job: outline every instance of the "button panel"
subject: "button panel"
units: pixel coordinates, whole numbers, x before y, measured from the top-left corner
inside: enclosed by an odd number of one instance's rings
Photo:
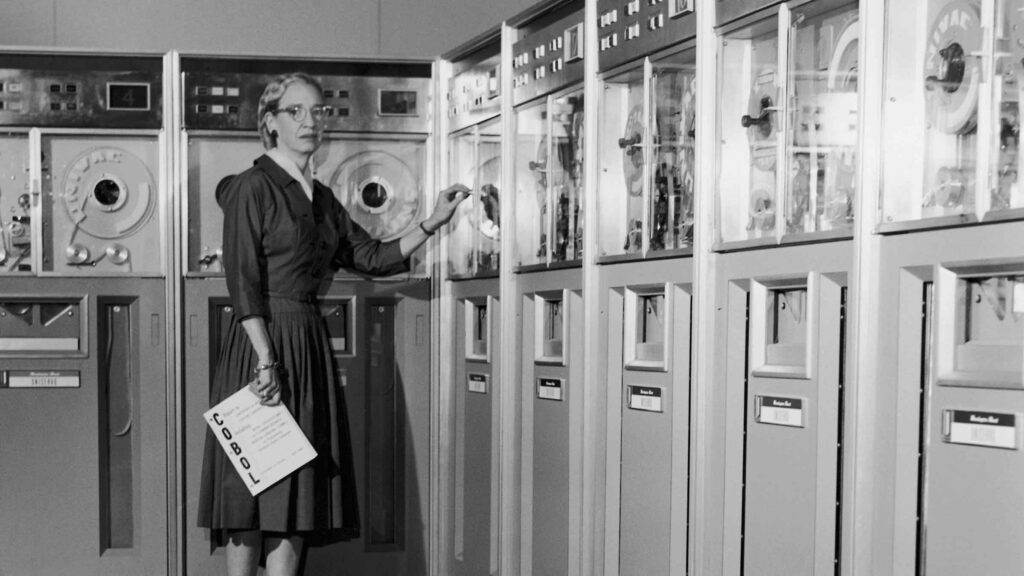
[[[695,0],[598,0],[598,17],[599,69],[604,71],[663,49],[694,38],[696,34],[696,24],[694,12]]]
[[[383,64],[376,66],[355,62],[304,62],[302,67],[322,84],[324,103],[332,108],[324,120],[324,129],[330,131],[385,131],[403,133],[429,133],[427,108],[429,104],[431,69],[430,64]],[[185,125],[187,129],[256,131],[257,127],[258,101],[267,83],[277,75],[294,70],[298,63],[286,60],[264,60],[206,59],[183,57],[182,62],[185,86]]]
[[[583,75],[584,38],[583,12],[579,11],[525,35],[513,46],[513,104],[517,105],[542,95],[548,94],[571,84],[582,81]],[[610,22],[614,16],[604,16]]]
[[[7,126],[134,128],[159,129],[162,123],[162,61],[161,57],[72,55],[68,54],[34,55],[27,62],[24,56],[0,53],[0,125]]]
[[[500,77],[500,39],[495,39],[465,59],[474,63],[452,62],[457,72],[450,78],[446,97],[448,105],[447,112],[450,123],[449,129],[455,131],[482,122],[499,114],[501,102]],[[526,82],[533,70],[527,67],[532,61],[532,52],[518,55],[512,65],[517,74],[513,79],[513,85]]]

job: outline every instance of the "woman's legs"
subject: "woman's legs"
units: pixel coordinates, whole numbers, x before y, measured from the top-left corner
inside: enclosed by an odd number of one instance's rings
[[[282,533],[264,533],[258,530],[229,532],[226,548],[227,572],[228,576],[256,576],[261,552],[261,546],[265,546],[267,551],[265,576],[297,576],[304,543],[302,536],[292,536]]]
[[[266,576],[297,576],[299,564],[303,549],[304,542],[301,536],[282,534],[268,534],[263,538],[267,550],[266,569]]]
[[[255,576],[257,572],[257,567],[260,556],[262,540],[262,533],[258,530],[250,530],[248,531],[229,531],[226,547],[227,576]]]

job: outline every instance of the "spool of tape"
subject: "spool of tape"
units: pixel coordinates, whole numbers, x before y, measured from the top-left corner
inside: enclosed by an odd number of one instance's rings
[[[63,180],[60,197],[68,217],[78,233],[84,233],[98,239],[117,239],[129,237],[145,225],[154,213],[156,204],[156,187],[146,165],[136,156],[122,149],[113,147],[98,147],[83,152],[70,163]]]
[[[978,0],[949,0],[932,19],[925,56],[924,68],[927,105],[926,111],[928,123],[942,132],[950,134],[966,134],[976,126],[981,76],[982,27],[980,21],[980,8]]]
[[[340,202],[348,211],[353,220],[364,228],[373,237],[388,240],[401,236],[415,223],[421,204],[419,181],[408,165],[399,158],[385,151],[371,150],[353,155],[342,162],[331,179],[331,187]]]

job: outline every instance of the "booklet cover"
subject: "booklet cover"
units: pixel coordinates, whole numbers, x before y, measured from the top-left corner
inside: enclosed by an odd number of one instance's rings
[[[253,496],[260,493],[313,459],[317,454],[289,411],[283,404],[272,406],[262,405],[258,396],[247,387],[243,388],[204,413],[204,417],[227,455]]]

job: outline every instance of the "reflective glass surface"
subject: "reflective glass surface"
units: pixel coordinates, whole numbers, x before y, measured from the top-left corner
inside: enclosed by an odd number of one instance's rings
[[[474,227],[474,196],[460,204],[449,225],[448,259],[449,273],[454,276],[470,276],[474,271],[474,244],[475,240]],[[450,174],[453,181],[459,181],[478,191],[475,159],[476,135],[472,129],[451,137],[449,149]]]
[[[648,224],[649,251],[667,250],[691,246],[693,239],[693,203],[695,158],[696,82],[695,51],[687,50],[654,63],[651,82],[652,108],[654,115],[653,163],[651,172],[650,201]]]
[[[480,125],[477,158],[476,194],[472,198],[475,215],[477,243],[476,270],[477,274],[496,273],[499,267],[500,237],[501,134],[499,120]]]
[[[553,237],[551,260],[556,262],[577,260],[581,258],[582,246],[582,209],[583,131],[584,105],[583,92],[580,90],[563,96],[550,99],[551,135],[552,148],[551,155],[556,161],[551,167],[550,175],[551,197],[554,208]]]
[[[979,106],[985,86],[982,54],[984,48],[981,0],[933,0],[925,2],[888,2],[885,74],[882,224],[955,215],[970,220],[975,216],[978,182],[979,129],[989,131],[995,127],[995,122],[979,126]]]
[[[1024,193],[1018,181],[1022,158],[1019,153],[1020,103],[1024,89],[1024,19],[1024,0],[998,0],[996,10],[995,82],[995,116],[998,120],[989,142],[990,150],[988,210],[995,212],[1024,207]]]
[[[517,265],[529,265],[547,262],[548,254],[549,220],[548,199],[549,161],[549,148],[546,133],[546,101],[539,102],[516,110],[515,181],[516,191]]]
[[[858,36],[857,4],[818,14],[813,12],[819,4],[809,4],[806,11],[794,12],[790,42],[789,65],[790,120],[788,140],[785,215],[785,232],[789,234],[852,229],[856,191],[856,183]]]
[[[644,76],[643,69],[639,67],[604,81],[599,124],[599,207],[600,223],[599,256],[627,254],[639,254],[642,249],[643,214],[644,210],[643,187],[646,161],[645,144],[645,127]]]
[[[778,146],[782,120],[779,84],[777,19],[771,18],[723,37],[720,44],[719,128],[718,240],[722,242],[735,242],[773,236],[775,231],[777,208],[776,179]]]

